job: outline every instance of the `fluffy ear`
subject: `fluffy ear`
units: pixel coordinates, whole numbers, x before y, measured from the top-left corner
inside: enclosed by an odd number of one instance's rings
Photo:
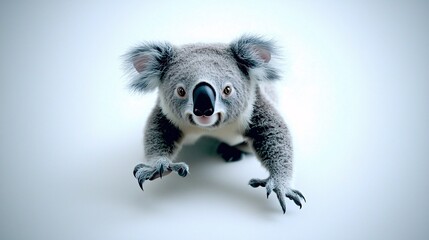
[[[137,91],[146,92],[156,89],[159,85],[165,71],[174,55],[173,46],[168,43],[146,43],[134,48],[125,55],[126,64],[132,75],[131,87]]]
[[[230,44],[230,48],[235,58],[240,69],[247,75],[261,81],[268,80],[276,80],[280,78],[278,70],[274,68],[271,60],[276,54],[276,47],[272,41],[265,40],[260,37],[256,36],[249,35],[245,35]]]

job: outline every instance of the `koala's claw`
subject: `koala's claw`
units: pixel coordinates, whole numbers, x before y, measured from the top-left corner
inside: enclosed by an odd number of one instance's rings
[[[252,179],[249,181],[249,185],[250,185],[255,188],[260,186],[265,187],[266,185],[267,180],[256,179]],[[271,189],[270,190],[271,192]]]
[[[185,177],[187,176],[188,172],[189,171],[185,168],[182,167],[177,170],[177,171],[180,176]]]
[[[286,211],[285,197],[289,198],[290,200],[294,201],[295,204],[300,207],[300,210],[302,208],[301,199],[305,201],[306,203],[306,200],[304,196],[300,191],[286,187],[282,187],[280,184],[276,184],[274,180],[271,178],[267,178],[269,179],[252,179],[249,181],[249,185],[255,188],[258,187],[265,187],[267,192],[267,199],[273,190],[276,194],[284,214]]]
[[[300,206],[300,210],[302,207],[302,203],[301,205],[300,198],[302,198],[306,203],[306,200],[302,193],[301,192],[297,190],[291,189],[291,192],[294,194],[287,193],[286,196],[287,197],[291,200],[293,200],[296,205]]]
[[[144,164],[139,164],[134,168],[133,173],[135,177],[138,181],[140,188],[144,191],[143,187],[143,183],[147,180],[151,181],[157,178],[161,178],[169,174],[173,171],[177,172],[180,176],[185,177],[189,172],[189,167],[184,163],[161,162],[162,163],[157,163],[153,166],[148,165]]]
[[[139,169],[143,168],[145,165],[143,164],[139,164],[137,165],[136,165],[133,171],[133,175],[137,178],[136,173],[137,173]]]

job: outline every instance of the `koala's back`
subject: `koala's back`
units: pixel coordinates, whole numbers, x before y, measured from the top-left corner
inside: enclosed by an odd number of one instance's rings
[[[263,82],[259,82],[261,83],[258,83],[260,90],[262,96],[272,104],[272,106],[277,107],[278,105],[278,96],[277,85],[276,87],[275,83],[267,82],[269,83]]]

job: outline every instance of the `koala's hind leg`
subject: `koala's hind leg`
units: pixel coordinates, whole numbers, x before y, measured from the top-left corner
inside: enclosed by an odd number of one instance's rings
[[[251,149],[247,142],[243,142],[239,144],[232,146],[222,142],[223,143],[220,143],[217,149],[217,153],[220,154],[223,159],[227,162],[232,162],[237,161],[242,159],[243,155],[247,153],[251,153]]]

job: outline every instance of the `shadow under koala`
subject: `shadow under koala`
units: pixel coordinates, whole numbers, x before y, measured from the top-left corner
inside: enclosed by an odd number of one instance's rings
[[[224,180],[234,177],[232,171],[227,171],[232,175],[226,176],[224,172],[226,168],[237,168],[236,164],[245,165],[249,158],[245,157],[239,162],[227,162],[221,158],[217,151],[220,142],[215,139],[207,137],[203,137],[193,145],[184,146],[175,159],[186,162],[190,167],[189,174],[183,178],[174,173],[164,176],[153,181],[146,181],[143,194],[148,194],[157,199],[156,205],[166,201],[171,201],[172,197],[179,198],[188,196],[189,194],[198,195],[196,192],[207,193],[208,188],[211,194],[228,199],[241,201],[243,204],[247,204],[250,209],[260,209],[261,212],[278,212],[274,207],[269,205],[264,198],[261,198],[260,193],[246,189],[248,179],[245,179],[241,182]],[[157,208],[150,204],[150,200],[145,202],[145,209]]]

